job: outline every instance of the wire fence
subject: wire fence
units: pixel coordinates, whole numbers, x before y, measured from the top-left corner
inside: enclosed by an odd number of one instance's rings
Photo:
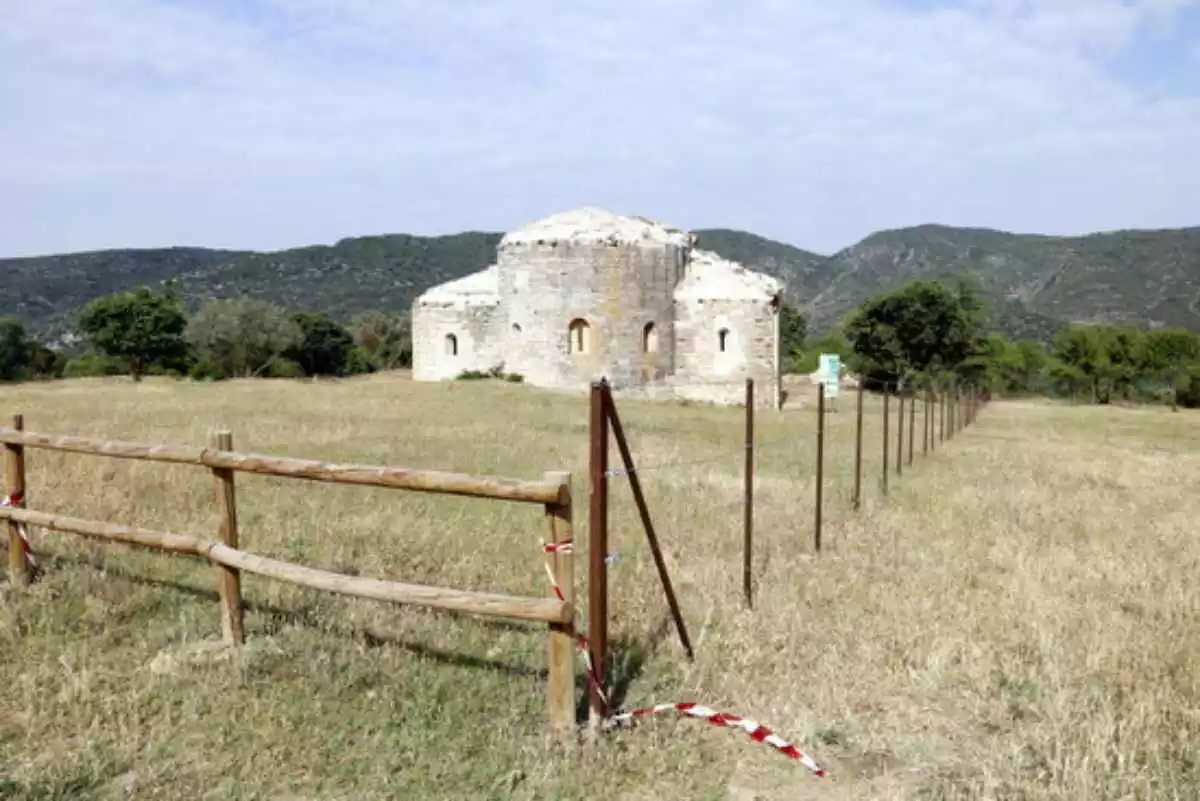
[[[654,459],[654,454],[665,449],[661,432],[653,424],[643,427],[637,415],[629,420],[629,445],[635,460],[633,467],[616,466],[607,470],[606,478],[621,479],[635,473],[642,478],[643,491],[667,511],[666,526],[693,518],[688,510],[673,509],[668,500],[679,484],[703,482],[707,494],[701,511],[710,524],[742,531],[740,547],[747,574],[752,573],[754,525],[781,526],[799,534],[813,554],[822,551],[825,526],[887,499],[907,473],[916,469],[919,461],[936,452],[974,419],[982,399],[972,389],[933,391],[896,384],[842,387],[827,398],[823,383],[812,387],[813,398],[801,398],[797,404],[804,414],[781,414],[767,403],[755,402],[755,384],[745,381],[686,383],[679,388],[717,386],[743,392],[744,421],[713,436],[713,453]],[[752,605],[751,579],[744,589],[747,605]],[[648,454],[647,464],[636,461]]]

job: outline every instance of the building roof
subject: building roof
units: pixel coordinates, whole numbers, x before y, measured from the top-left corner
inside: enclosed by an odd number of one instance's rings
[[[692,250],[684,279],[678,285],[674,294],[676,299],[713,299],[770,300],[783,291],[783,283],[776,278],[750,270],[738,263],[726,260],[711,251]]]
[[[481,271],[432,287],[417,298],[418,305],[437,305],[458,307],[495,305],[500,302],[498,272],[497,265],[493,264]]]
[[[614,241],[625,244],[654,244],[687,247],[692,238],[688,232],[643,217],[619,215],[600,208],[590,206],[556,214],[528,224],[506,234],[500,242],[500,248],[506,245],[565,241],[594,243]]]

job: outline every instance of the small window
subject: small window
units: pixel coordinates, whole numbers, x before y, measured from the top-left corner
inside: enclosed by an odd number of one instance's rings
[[[456,335],[451,333],[446,335],[445,340],[445,355],[454,357],[458,355],[458,341]]]
[[[721,353],[727,352],[730,342],[730,331],[726,328],[721,328],[718,333],[718,346]]]
[[[586,320],[579,318],[570,321],[568,335],[568,351],[572,354],[580,354],[588,352],[590,344],[590,327]]]
[[[658,333],[654,323],[650,322],[644,326],[643,333],[643,349],[644,353],[653,353],[658,352],[659,347],[658,340]]]

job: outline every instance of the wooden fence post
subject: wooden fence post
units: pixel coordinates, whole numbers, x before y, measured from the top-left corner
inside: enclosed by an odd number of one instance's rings
[[[26,483],[24,445],[5,444],[5,476],[6,502],[15,507],[23,509],[26,505],[25,497]],[[25,587],[31,582],[33,575],[32,565],[26,552],[26,546],[20,523],[11,519],[7,521],[8,535],[9,578],[14,587]],[[24,429],[23,415],[15,414],[12,418],[12,428],[20,432]]]
[[[223,640],[228,645],[240,645],[244,643],[244,622],[240,588],[240,573],[238,569],[217,564],[216,568],[219,594],[221,602]],[[212,468],[219,520],[218,539],[224,544],[235,549],[239,548],[239,538],[234,475],[233,470],[225,468]],[[228,431],[219,431],[211,435],[211,445],[219,451],[233,451],[232,433]]]
[[[882,448],[883,452],[882,465],[882,474],[881,489],[884,496],[888,495],[889,444],[889,386],[885,381],[884,385],[883,404],[883,425]]]
[[[549,623],[548,664],[548,706],[549,722],[552,734],[560,738],[572,731],[574,724],[574,619],[572,613],[572,623]],[[546,504],[545,509],[551,543],[573,543],[573,508],[571,486],[571,474],[567,472],[548,472],[543,475],[547,480],[558,481],[566,488],[564,501],[557,504]],[[569,551],[556,550],[552,558],[555,581],[566,603],[574,605],[574,548]]]
[[[862,453],[863,423],[863,399],[864,395],[863,382],[860,378],[857,389],[856,416],[854,484],[853,506],[855,510],[859,510],[861,506]]]
[[[822,380],[818,385],[818,413],[816,469],[815,507],[814,550],[819,554],[821,550],[823,491],[824,433],[825,425],[825,384]]]
[[[918,396],[915,388],[911,397],[910,396],[909,407],[908,436],[908,452],[907,461],[910,467],[913,463],[915,428],[915,410]]]
[[[752,592],[752,557],[753,511],[754,459],[754,381],[749,377],[746,381],[745,394],[746,411],[745,419],[744,506],[743,579],[744,600],[747,608],[753,609]]]
[[[596,678],[602,688],[590,687],[590,723],[594,726],[607,716],[607,707],[602,693],[606,677],[607,629],[607,568],[608,488],[607,483],[609,435],[606,402],[606,382],[601,381],[591,385],[589,431],[589,523],[588,550],[589,636],[590,654]]]
[[[903,466],[905,427],[905,399],[902,386],[898,384],[897,393],[898,407],[897,428],[896,469],[896,475],[898,479],[902,476],[903,470]]]

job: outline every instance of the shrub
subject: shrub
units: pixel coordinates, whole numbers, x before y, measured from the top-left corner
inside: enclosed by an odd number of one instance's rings
[[[129,372],[128,366],[123,359],[99,354],[86,354],[71,359],[66,363],[63,374],[69,378],[110,376],[123,375]]]
[[[297,362],[287,359],[280,358],[273,361],[269,366],[265,372],[266,377],[282,379],[299,378],[304,378],[307,374],[303,367]]]

